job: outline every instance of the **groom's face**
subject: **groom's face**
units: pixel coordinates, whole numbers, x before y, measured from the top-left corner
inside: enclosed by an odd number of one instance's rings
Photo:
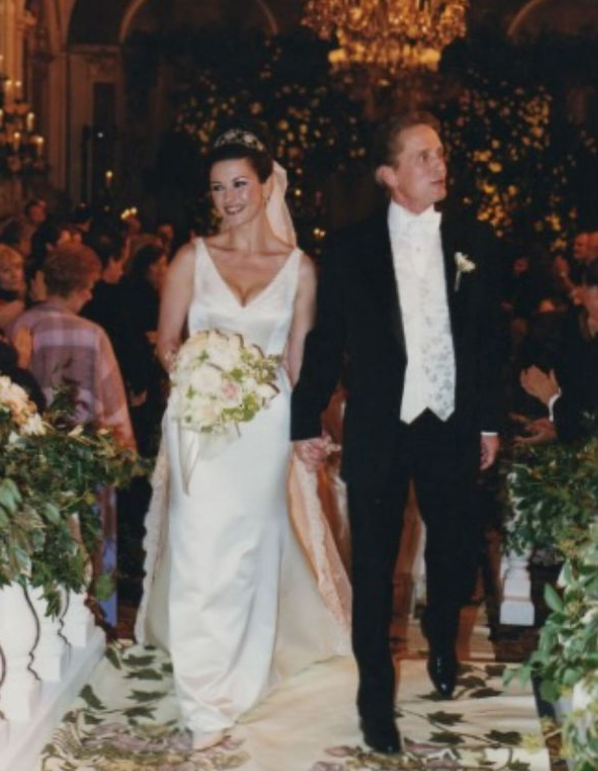
[[[422,124],[405,129],[396,137],[395,144],[397,151],[392,165],[383,167],[382,179],[386,184],[394,201],[415,213],[420,213],[447,195],[446,180],[447,172],[442,143],[436,131],[430,126]]]

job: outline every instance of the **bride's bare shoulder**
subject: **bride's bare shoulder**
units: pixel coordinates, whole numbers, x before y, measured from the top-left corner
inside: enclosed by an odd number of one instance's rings
[[[182,245],[176,252],[170,265],[169,272],[171,273],[186,273],[193,271],[195,262],[197,245],[195,239]]]
[[[300,254],[299,275],[299,282],[310,285],[315,284],[317,276],[315,262],[310,256],[303,252]]]

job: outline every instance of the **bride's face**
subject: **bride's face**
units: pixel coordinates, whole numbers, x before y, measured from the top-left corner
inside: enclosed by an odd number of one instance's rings
[[[235,227],[250,221],[260,214],[265,204],[265,190],[250,162],[246,159],[230,159],[215,163],[210,172],[210,189],[214,205],[222,218],[224,227]]]

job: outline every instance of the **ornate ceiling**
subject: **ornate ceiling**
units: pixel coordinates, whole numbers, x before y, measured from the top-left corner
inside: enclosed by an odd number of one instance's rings
[[[245,28],[261,27],[268,32],[285,31],[297,23],[301,14],[302,0],[187,0],[101,0],[101,13],[98,13],[98,0],[46,0],[62,7],[62,16],[70,19],[68,39],[71,44],[118,44],[134,29],[166,29],[180,25],[198,27],[224,22]],[[499,24],[508,33],[520,39],[543,29],[555,30],[570,34],[591,31],[598,33],[598,0],[474,0],[472,12],[472,24]]]

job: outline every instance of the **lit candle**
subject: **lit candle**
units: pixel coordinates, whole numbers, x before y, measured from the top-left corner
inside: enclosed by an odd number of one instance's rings
[[[21,139],[21,133],[17,130],[13,135],[12,140],[13,151],[18,152],[20,147]]]
[[[36,151],[37,157],[40,158],[42,157],[44,148],[44,137],[39,135],[35,138]]]
[[[4,122],[4,110],[0,108],[0,128],[3,128]]]
[[[26,117],[26,119],[25,123],[27,132],[31,133],[34,129],[35,125],[35,115],[33,112],[29,112]]]
[[[18,80],[14,82],[15,90],[15,99],[19,100],[20,99],[22,98],[22,81]]]
[[[9,102],[11,101],[13,93],[13,82],[11,79],[7,79],[4,83],[4,93],[6,101]]]
[[[107,170],[105,173],[105,186],[107,189],[111,188],[113,180],[114,174],[112,170]]]

